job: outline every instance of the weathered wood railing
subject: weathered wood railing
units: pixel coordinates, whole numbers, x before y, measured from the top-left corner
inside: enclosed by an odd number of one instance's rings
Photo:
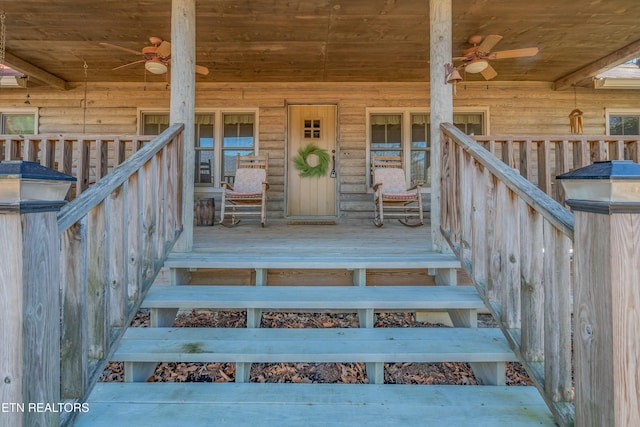
[[[152,136],[117,136],[73,134],[60,135],[46,134],[39,135],[0,135],[0,161],[7,160],[23,160],[37,162],[45,166],[78,178],[72,197],[76,197],[94,183],[101,178],[152,139]]]
[[[443,234],[461,261],[528,372],[554,414],[558,423],[563,426],[572,425],[574,417],[572,382],[572,319],[571,315],[573,215],[512,168],[499,160],[482,146],[450,124],[442,125],[441,226]]]
[[[144,296],[154,280],[181,231],[182,217],[181,207],[182,169],[182,125],[174,125],[139,150],[93,186],[61,209],[57,218],[61,237],[61,398],[65,401],[80,401],[84,399],[101,374],[115,346],[136,313]]]
[[[558,201],[563,202],[564,198],[561,186],[555,185],[555,176],[568,172],[574,169],[588,165],[596,161],[615,160],[632,160],[637,163],[640,159],[640,136],[568,135],[531,135],[527,136],[473,136],[483,147],[502,160],[511,167],[519,171],[521,175],[538,186],[543,191]]]

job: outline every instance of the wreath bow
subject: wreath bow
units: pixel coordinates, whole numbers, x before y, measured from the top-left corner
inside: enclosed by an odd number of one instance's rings
[[[318,177],[326,175],[329,165],[330,157],[327,151],[315,145],[310,143],[298,150],[298,154],[293,159],[294,167],[299,171],[301,177],[309,177],[318,176]],[[318,163],[315,167],[310,165],[307,161],[309,155],[314,155],[318,157]]]

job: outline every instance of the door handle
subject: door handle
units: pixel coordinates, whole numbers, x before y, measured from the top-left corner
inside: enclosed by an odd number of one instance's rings
[[[331,178],[336,178],[337,176],[337,174],[335,168],[335,150],[332,150],[332,169],[330,175]]]

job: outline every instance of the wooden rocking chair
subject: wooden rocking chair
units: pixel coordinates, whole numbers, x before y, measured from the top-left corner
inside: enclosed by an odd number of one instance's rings
[[[372,162],[375,213],[374,224],[378,227],[382,227],[384,223],[384,218],[398,218],[399,222],[406,226],[414,227],[423,225],[423,211],[421,191],[421,184],[407,188],[405,173],[402,167],[402,159],[398,156],[374,156]]]
[[[268,155],[252,156],[241,156],[238,154],[236,161],[236,172],[233,186],[226,182],[222,183],[223,190],[222,195],[220,224],[225,225],[225,216],[231,216],[231,221],[230,225],[236,225],[241,221],[236,217],[243,216],[260,216],[262,228],[266,222],[266,215],[267,193],[269,186],[267,181],[268,163]]]

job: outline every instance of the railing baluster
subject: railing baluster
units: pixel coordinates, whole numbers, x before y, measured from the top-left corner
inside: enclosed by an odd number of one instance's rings
[[[533,160],[532,147],[533,143],[532,143],[531,139],[526,139],[522,145],[522,149],[520,161],[520,174],[530,181],[533,181],[533,173],[532,158]]]
[[[108,172],[108,140],[96,139],[94,143],[95,143],[96,160],[95,175],[95,180],[97,181],[104,177]]]
[[[543,140],[539,141],[538,150],[538,187],[544,192],[548,195],[551,195],[551,168],[550,164],[551,158],[550,140]]]
[[[73,225],[62,233],[62,252],[63,256],[61,264],[61,314],[62,318],[61,327],[61,399],[81,399],[88,385],[88,374],[87,331],[88,317],[86,277],[86,271],[88,263],[86,257],[86,221],[81,221]]]
[[[128,234],[123,232],[125,225],[126,202],[127,202],[124,185],[114,191],[105,201],[106,210],[109,214],[107,217],[107,227],[106,234],[109,238],[108,251],[108,274],[109,296],[108,294],[109,307],[108,311],[109,317],[109,324],[111,328],[120,328],[125,327],[126,317],[128,310],[125,278],[127,273],[126,250]]]
[[[139,297],[142,279],[142,272],[140,266],[140,234],[141,224],[140,206],[141,184],[138,172],[130,176],[126,184],[127,190],[127,209],[126,218],[127,222],[126,227],[128,237],[127,242],[127,288],[129,303],[131,307]]]
[[[520,234],[512,231],[519,230],[519,216],[518,200],[514,193],[509,190],[501,181],[497,181],[496,227],[494,233],[500,256],[500,264],[498,278],[500,288],[499,292],[502,314],[502,320],[508,329],[520,328],[521,315],[520,298]]]
[[[522,282],[521,287],[522,291],[521,298],[522,321],[521,354],[524,359],[530,362],[544,362],[544,298],[543,275],[543,217],[522,200],[520,204],[521,232],[521,265],[520,263]]]
[[[571,401],[572,397],[571,386],[571,301],[571,282],[570,259],[571,241],[561,232],[547,221],[544,222],[544,277],[545,287],[544,291],[545,309],[545,392],[554,402]]]

